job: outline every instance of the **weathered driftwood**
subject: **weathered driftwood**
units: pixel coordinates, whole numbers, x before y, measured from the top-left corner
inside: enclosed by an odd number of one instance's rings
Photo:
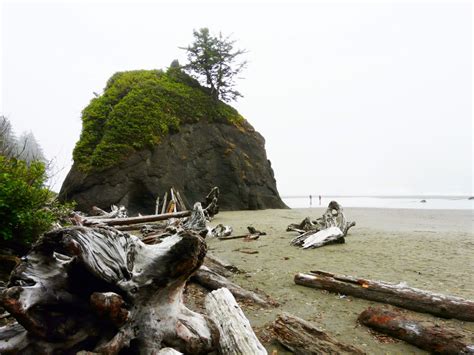
[[[207,216],[211,218],[219,212],[218,200],[219,196],[219,188],[217,187],[213,187],[206,197],[204,202],[202,204],[204,210]]]
[[[163,203],[161,213],[162,215],[165,214],[167,205],[168,192],[166,191],[163,199]]]
[[[289,224],[286,231],[295,231],[301,234],[308,231],[313,229],[317,229],[317,223],[313,223],[310,218],[311,217],[306,217],[303,221],[297,224]]]
[[[335,201],[331,201],[329,204],[327,209],[323,216],[315,221],[311,221],[308,216],[299,224],[291,224],[287,227],[287,231],[297,231],[302,234],[293,239],[289,244],[296,246],[301,246],[304,248],[315,248],[330,244],[344,243],[345,241],[344,237],[347,235],[348,231],[351,227],[355,226],[355,222],[349,222],[347,221],[342,207]]]
[[[165,220],[173,218],[181,218],[189,216],[191,213],[191,211],[180,211],[182,212],[159,214],[161,215],[153,215],[133,217],[123,218],[119,218],[95,220],[91,218],[86,218],[83,222],[84,225],[93,225],[98,222],[110,226],[120,226],[145,223]]]
[[[353,346],[341,343],[324,332],[311,323],[302,319],[287,313],[279,314],[273,325],[273,332],[277,340],[285,347],[296,354],[304,354],[308,355],[313,354],[364,354],[364,352]]]
[[[253,227],[252,226],[248,226],[247,228],[249,232],[249,233],[244,235],[230,236],[222,235],[224,236],[218,236],[218,239],[221,240],[241,239],[246,238],[244,239],[250,240],[254,240],[258,239],[261,235],[266,235],[266,232],[264,232],[257,230]]]
[[[214,321],[218,328],[221,335],[219,341],[219,353],[229,355],[237,355],[250,354],[254,355],[267,354],[267,352],[254,333],[248,320],[234,298],[231,292],[225,288],[221,288],[213,291],[206,296],[205,304],[206,310],[210,318]]]
[[[178,355],[183,354],[180,352],[175,350],[175,349],[167,347],[168,348],[164,348],[158,351],[157,355]]]
[[[270,306],[269,302],[268,302],[254,292],[244,289],[216,272],[203,265],[196,271],[192,277],[192,281],[193,280],[206,288],[210,290],[216,290],[223,287],[228,289],[237,299],[252,302],[264,307]]]
[[[359,315],[358,322],[375,330],[407,342],[431,353],[440,354],[474,354],[474,344],[468,344],[463,335],[458,332],[453,331],[433,323],[421,322],[406,317],[397,312],[391,311],[386,309],[370,307]]]
[[[111,208],[111,212],[107,212],[103,210],[96,206],[92,206],[91,212],[92,216],[88,218],[93,219],[100,219],[121,218],[126,218],[127,216],[127,211],[125,207],[124,206],[120,206],[112,205]]]
[[[211,237],[223,238],[227,237],[231,235],[233,231],[232,227],[223,225],[224,224],[218,224],[218,225],[210,230],[209,235]]]
[[[221,267],[233,273],[240,273],[241,271],[235,265],[231,264],[228,262],[221,259],[210,253],[207,253],[206,256],[205,261],[206,259],[208,260],[212,263]]]
[[[353,296],[366,299],[390,304],[416,311],[423,312],[446,318],[453,318],[470,321],[474,321],[474,301],[468,300],[458,297],[444,295],[409,287],[403,284],[393,284],[380,281],[368,280],[350,276],[334,274],[322,271],[311,271],[311,274],[296,273],[294,280],[296,284],[310,287]]]
[[[187,210],[187,208],[186,204],[181,196],[180,192],[178,191],[176,191],[176,195],[178,203],[180,204],[180,208],[183,210]]]
[[[164,347],[169,346],[185,353],[205,353],[215,349],[219,335],[214,323],[206,317],[187,309],[182,302],[182,293],[188,277],[201,266],[206,252],[205,241],[192,231],[185,230],[163,240],[162,244],[146,245],[137,238],[110,228],[71,227],[52,231],[43,235],[12,273],[8,286],[1,292],[0,303],[20,324],[0,329],[0,353],[11,352],[42,353],[62,352],[73,353],[83,350],[112,354],[130,346],[137,347],[141,353],[153,353]]]

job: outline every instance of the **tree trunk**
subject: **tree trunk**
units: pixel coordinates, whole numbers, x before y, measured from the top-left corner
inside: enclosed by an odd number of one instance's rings
[[[259,355],[266,355],[267,352],[256,336],[252,329],[251,325],[229,290],[225,288],[221,288],[210,293],[206,297],[205,304],[206,310],[210,318],[214,321],[218,328],[221,335],[219,342],[219,353],[229,355],[242,355],[246,354]]]
[[[215,350],[219,335],[215,324],[207,317],[191,311],[184,306],[182,296],[185,284],[190,275],[201,266],[206,252],[205,242],[200,236],[190,230],[184,230],[163,240],[160,244],[146,245],[137,238],[107,227],[73,227],[55,230],[43,235],[12,273],[8,287],[0,294],[0,304],[21,324],[13,327],[0,329],[0,351],[43,353],[77,351],[84,350],[110,354],[115,354],[133,343],[143,355],[156,352],[163,347],[170,346],[182,352],[197,354]],[[10,342],[5,342],[5,333],[16,333]]]
[[[431,353],[440,354],[474,354],[474,344],[468,344],[463,341],[463,337],[460,333],[449,330],[432,323],[422,323],[416,320],[410,319],[405,317],[399,313],[380,308],[374,308],[370,307],[359,315],[358,321],[362,324],[383,333],[405,341]]]
[[[311,274],[304,274],[300,273],[296,274],[294,280],[296,284],[329,291],[353,296],[366,299],[390,304],[412,310],[427,313],[446,318],[453,318],[470,321],[474,321],[474,301],[452,296],[448,296],[418,289],[409,287],[402,284],[393,284],[380,281],[375,281],[357,278],[352,276],[340,275],[319,271],[311,271]]]
[[[342,207],[335,201],[331,201],[329,204],[327,209],[323,216],[315,221],[311,221],[309,217],[305,218],[300,224],[291,224],[287,227],[287,231],[297,231],[303,234],[294,238],[289,244],[296,246],[301,246],[304,248],[315,248],[330,244],[337,244],[346,242],[344,238],[347,234],[349,229],[355,225],[355,222],[349,222],[347,221]]]
[[[364,354],[364,352],[357,348],[349,345],[344,344],[334,339],[311,323],[287,313],[284,313],[279,315],[273,324],[273,332],[277,340],[285,347],[296,354],[312,355],[321,354]]]

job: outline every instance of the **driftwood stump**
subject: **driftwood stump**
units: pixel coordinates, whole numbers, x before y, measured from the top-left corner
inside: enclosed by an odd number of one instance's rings
[[[315,248],[330,244],[344,243],[345,241],[344,237],[347,235],[348,231],[351,227],[355,226],[355,222],[348,222],[343,211],[343,208],[335,201],[331,201],[323,216],[314,221],[307,217],[299,224],[291,224],[287,227],[287,231],[296,231],[301,234],[294,238],[290,243],[291,245],[298,246],[305,248]]]
[[[197,354],[210,352],[216,348],[219,340],[219,333],[214,323],[207,317],[187,309],[183,304],[182,295],[185,284],[190,275],[200,267],[206,253],[205,241],[193,231],[183,230],[155,245],[146,245],[137,238],[108,227],[100,228],[75,227],[56,230],[43,235],[12,273],[9,283],[0,296],[0,304],[19,322],[0,329],[0,353],[42,353],[63,352],[72,353],[83,350],[115,355],[123,348],[135,349],[144,354],[150,354],[168,346],[185,353]]]

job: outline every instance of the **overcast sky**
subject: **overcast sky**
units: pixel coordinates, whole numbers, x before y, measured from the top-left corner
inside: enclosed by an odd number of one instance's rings
[[[114,72],[127,70],[165,68],[176,58],[185,63],[185,53],[177,48],[191,43],[193,29],[209,27],[211,31],[232,34],[240,46],[248,50],[249,65],[238,88],[245,95],[234,105],[266,139],[267,154],[272,163],[281,195],[310,194],[472,194],[473,177],[472,122],[472,13],[470,3],[377,3],[253,4],[197,3],[193,4],[135,3],[112,4],[108,3],[23,3],[6,1],[2,6],[1,79],[2,90],[0,112],[10,119],[16,132],[31,130],[50,159],[55,158],[56,168],[64,168],[56,177],[54,189],[58,190],[72,162],[72,151],[81,131],[80,113],[96,92],[101,92],[107,80]]]

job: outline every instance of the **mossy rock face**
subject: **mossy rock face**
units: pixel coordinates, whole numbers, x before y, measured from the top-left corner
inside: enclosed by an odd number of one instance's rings
[[[130,213],[153,213],[157,196],[161,196],[172,187],[178,190],[191,206],[194,202],[201,201],[213,186],[218,186],[221,192],[219,204],[222,210],[280,208],[287,208],[279,196],[270,162],[266,156],[264,139],[237,111],[228,105],[212,98],[206,88],[177,68],[170,68],[167,72],[157,71],[134,71],[115,74],[109,81],[102,95],[93,99],[83,112],[83,131],[74,151],[74,164],[62,186],[59,197],[63,201],[76,201],[78,209],[88,213],[93,205],[109,210],[111,204],[121,204],[126,206]]]
[[[122,72],[117,73],[110,78],[102,95],[92,99],[89,105],[82,112],[83,127],[80,139],[73,152],[73,157],[78,169],[84,172],[102,170],[115,166],[133,152],[152,147],[168,134],[178,132],[182,124],[195,123],[201,121],[226,123],[236,125],[240,125],[244,120],[234,108],[210,96],[206,88],[201,87],[198,82],[177,68],[171,68],[166,72],[155,70],[145,70]]]

